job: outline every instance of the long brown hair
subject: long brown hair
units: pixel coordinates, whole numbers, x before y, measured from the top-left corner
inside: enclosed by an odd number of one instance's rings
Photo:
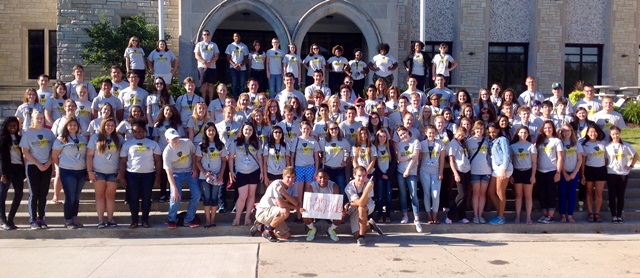
[[[369,132],[366,127],[359,127],[357,131],[356,142],[355,147],[356,147],[355,151],[355,155],[354,159],[356,159],[360,156],[361,148],[362,145],[365,145],[365,154],[367,157],[371,157],[371,147],[372,145]],[[363,141],[360,137],[360,133],[364,131],[365,135],[366,134],[367,138]]]
[[[100,125],[98,133],[98,139],[96,143],[96,147],[99,154],[103,154],[107,149],[107,137],[105,128],[107,122],[113,122],[116,127],[118,125],[113,117],[109,117],[108,119],[103,119]],[[119,153],[121,146],[119,136],[115,130],[110,134],[109,138],[116,146],[117,153]]]
[[[60,136],[59,140],[63,143],[68,143],[67,137],[68,138],[70,134],[68,130],[68,127],[70,123],[74,122],[77,124],[78,128],[78,130],[76,134],[76,137],[80,135],[81,135],[81,130],[82,130],[79,122],[76,117],[68,117],[65,124]]]

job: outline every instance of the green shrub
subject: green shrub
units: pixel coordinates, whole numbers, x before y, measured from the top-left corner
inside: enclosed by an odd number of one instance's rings
[[[581,90],[579,91],[575,90],[577,91],[572,91],[569,95],[569,100],[571,101],[571,105],[575,105],[577,102],[583,99],[585,95],[583,91]]]
[[[625,122],[629,123],[640,124],[640,103],[635,101],[631,101],[626,103],[626,104],[622,109],[622,115]]]
[[[96,91],[100,91],[100,84],[102,80],[106,79],[110,79],[112,78],[108,75],[101,75],[103,76],[99,76],[95,77],[88,82],[93,85],[95,87]]]

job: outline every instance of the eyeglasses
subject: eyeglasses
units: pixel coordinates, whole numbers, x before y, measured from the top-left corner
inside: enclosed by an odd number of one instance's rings
[[[207,33],[203,33],[203,36],[209,36],[211,34]]]
[[[160,82],[156,82],[155,85],[164,85],[164,83]]]
[[[314,48],[311,48],[315,50],[320,48],[316,47],[313,47]]]
[[[329,128],[329,130],[337,130],[340,128],[336,127],[333,127]]]

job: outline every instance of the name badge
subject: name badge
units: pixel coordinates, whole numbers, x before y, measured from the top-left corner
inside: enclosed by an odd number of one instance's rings
[[[81,154],[79,153],[76,154],[76,159],[79,160],[81,159]]]
[[[112,156],[112,154],[108,154],[106,157],[107,160],[110,160]]]

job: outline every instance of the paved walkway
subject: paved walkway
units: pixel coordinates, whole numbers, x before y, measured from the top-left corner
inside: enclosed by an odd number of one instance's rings
[[[607,235],[603,234],[458,234],[436,235],[399,234],[386,236],[369,235],[367,247],[357,247],[352,238],[342,237],[340,242],[334,244],[326,237],[319,237],[312,243],[304,242],[304,237],[299,236],[287,242],[269,243],[263,239],[237,236],[227,237],[120,239],[76,239],[56,240],[46,239],[30,240],[0,239],[0,256],[2,277],[170,277],[175,276],[198,277],[346,277],[356,275],[360,277],[447,277],[454,276],[477,277],[557,277],[561,276],[582,277],[640,277],[640,236],[636,234]]]

